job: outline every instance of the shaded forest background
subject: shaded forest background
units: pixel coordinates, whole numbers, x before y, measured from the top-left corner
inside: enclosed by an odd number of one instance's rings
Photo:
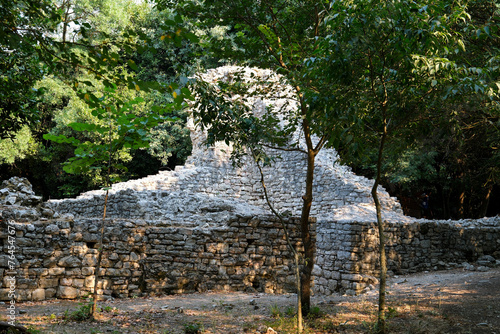
[[[184,88],[196,72],[228,64],[237,65],[230,55],[242,46],[237,42],[244,37],[230,26],[207,27],[195,20],[178,19],[173,4],[165,3],[160,6],[129,0],[104,0],[12,1],[2,0],[1,15],[3,26],[0,36],[0,95],[1,136],[0,141],[0,179],[21,176],[28,178],[36,191],[46,199],[73,197],[84,191],[98,188],[103,178],[102,170],[94,169],[82,175],[69,174],[63,171],[64,162],[75,154],[71,143],[55,143],[42,138],[47,133],[77,138],[82,141],[100,141],[99,134],[79,132],[68,126],[74,122],[97,124],[101,121],[92,112],[85,100],[88,92],[100,97],[107,86],[102,77],[114,78],[121,97],[132,99],[140,96],[144,101],[135,107],[136,115],[148,115],[153,107],[172,104],[176,94],[166,94],[160,89],[144,89],[131,82],[153,82],[160,86]],[[475,94],[463,93],[461,98],[445,104],[421,121],[426,124],[425,131],[416,131],[410,147],[386,160],[383,184],[393,196],[397,196],[406,213],[413,216],[444,219],[475,218],[500,214],[500,120],[498,103],[481,97],[479,85]],[[189,131],[185,126],[187,114],[181,109],[174,109],[168,118],[150,132],[150,146],[146,148],[129,147],[121,150],[117,156],[127,168],[121,180],[138,178],[183,164],[191,150]],[[495,33],[483,28],[500,19],[499,5],[494,1],[470,1],[468,8],[472,25],[455,28],[466,38],[465,53],[455,60],[479,71],[489,65],[498,53],[500,42]],[[374,177],[376,149],[372,155],[349,163],[356,174]],[[225,56],[205,51],[222,42],[229,52]],[[197,36],[197,40],[187,38],[164,43],[180,36],[182,30]],[[430,210],[424,211],[421,205],[425,195],[429,196]],[[108,58],[100,51],[105,44]],[[122,60],[110,65],[109,58]],[[170,31],[173,21],[177,27]]]

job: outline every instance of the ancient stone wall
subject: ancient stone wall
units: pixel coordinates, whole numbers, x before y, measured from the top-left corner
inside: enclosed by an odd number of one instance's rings
[[[126,297],[214,290],[258,291],[272,293],[281,293],[294,290],[294,276],[293,265],[280,223],[272,216],[255,217],[238,215],[217,226],[203,226],[142,220],[106,220],[104,252],[98,290],[105,296]],[[52,298],[75,298],[87,295],[93,290],[98,241],[101,221],[97,219],[49,220],[12,224],[15,230],[15,270],[10,270],[9,265],[7,222],[2,222],[0,237],[1,246],[4,251],[0,257],[0,300],[8,300],[10,277],[15,277],[15,286],[18,300],[40,300]],[[293,227],[298,225],[293,219],[290,223],[292,243],[301,249],[299,237]]]
[[[155,215],[169,206],[161,205],[179,194],[200,194],[224,200],[245,203],[266,210],[268,209],[265,201],[258,171],[250,162],[243,168],[235,168],[227,161],[219,166],[185,167],[173,172],[166,171],[146,178],[126,182],[115,185],[109,199],[114,204],[110,206],[109,217],[136,218],[146,218],[150,214]],[[346,206],[353,206],[372,203],[370,192],[371,184],[368,179],[351,174],[349,183],[340,175],[336,175],[326,166],[319,165],[316,169],[314,185],[314,203],[311,210],[311,215],[317,217],[326,217],[333,214],[336,209]],[[276,162],[273,166],[265,169],[266,183],[270,197],[276,209],[280,211],[288,211],[297,215],[301,208],[306,166],[303,157],[297,154],[286,152],[286,159]],[[95,205],[104,202],[104,192],[94,191],[80,195],[75,199],[52,200],[47,203],[57,212],[73,214],[77,217],[98,217],[101,213],[100,205]],[[399,210],[398,203],[381,188],[382,200],[388,210],[393,211]],[[291,169],[291,163],[296,166],[296,170]],[[153,205],[156,209],[152,210]]]
[[[385,234],[387,240],[386,249],[389,274],[405,274],[431,270],[438,270],[461,267],[467,270],[487,270],[488,266],[500,265],[500,216],[490,218],[454,221],[418,220],[386,223]],[[357,294],[376,282],[379,272],[378,229],[372,221],[317,221],[317,249],[315,275],[315,292],[328,295],[335,291]],[[477,263],[475,267],[470,263]]]
[[[233,215],[225,224],[207,225],[169,223],[151,220],[110,219],[106,221],[104,253],[99,290],[105,296],[126,297],[144,295],[215,290],[259,291],[271,293],[294,292],[293,266],[280,223],[272,216],[251,216]],[[96,219],[46,220],[14,224],[16,235],[15,271],[17,295],[20,300],[39,300],[51,298],[74,298],[87,295],[93,288],[100,220]],[[423,221],[392,223],[386,227],[389,274],[403,274],[421,271],[461,267],[468,270],[474,269],[483,270],[500,263],[500,217],[471,221]],[[368,222],[338,221],[318,221],[316,225],[317,252],[314,273],[314,293],[324,295],[335,293],[358,294],[376,285],[378,272],[378,238],[375,224]],[[1,225],[0,241],[4,251],[0,258],[0,300],[8,300],[10,272],[8,262],[6,222]],[[296,230],[297,220],[291,219],[290,229],[294,244],[301,246]],[[471,263],[476,262],[476,269]]]
[[[131,218],[107,219],[104,242],[104,258],[101,271],[100,292],[105,296],[126,296],[217,290],[260,291],[277,293],[294,290],[293,264],[284,238],[282,226],[275,218],[252,206],[199,194],[148,192],[147,210]],[[22,179],[12,179],[3,183],[6,190],[0,191],[0,248],[0,299],[7,300],[10,291],[11,277],[15,278],[16,293],[20,300],[42,300],[48,298],[74,298],[86,295],[92,290],[101,218],[76,218],[72,215],[62,215],[47,208],[32,191],[29,183]],[[388,266],[391,274],[399,274],[457,267],[476,269],[469,263],[477,261],[478,271],[500,263],[500,217],[476,220],[447,221],[405,220],[386,223]],[[317,243],[314,273],[314,293],[328,295],[336,292],[356,294],[372,287],[377,282],[378,268],[378,238],[376,226],[370,218],[374,213],[367,206],[365,219],[321,220],[314,224]],[[123,207],[111,209],[115,202],[110,202],[110,212],[130,210],[130,216],[135,215],[135,197],[132,191]],[[301,248],[297,230],[298,218],[290,218],[289,227],[294,244]],[[347,218],[350,212],[346,211],[341,214]],[[102,203],[94,202],[94,206],[101,207]]]

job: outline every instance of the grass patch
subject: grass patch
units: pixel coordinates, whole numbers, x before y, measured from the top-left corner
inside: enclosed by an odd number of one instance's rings
[[[186,324],[184,326],[184,333],[187,334],[199,334],[204,332],[204,328],[203,324],[199,322],[194,322],[196,323],[192,323]]]

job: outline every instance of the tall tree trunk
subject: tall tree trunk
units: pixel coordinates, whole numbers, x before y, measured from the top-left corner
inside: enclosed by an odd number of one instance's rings
[[[381,180],[381,174],[383,151],[387,135],[387,123],[384,118],[384,125],[379,147],[377,163],[376,178],[373,186],[371,192],[375,205],[376,209],[377,223],[379,235],[380,276],[379,279],[379,299],[378,306],[377,329],[378,334],[385,334],[387,330],[386,327],[386,318],[385,314],[386,302],[386,290],[387,268],[387,262],[385,250],[385,243],[384,224],[382,219],[381,208],[377,190]]]
[[[301,301],[303,314],[306,315],[309,313],[311,305],[311,285],[312,273],[314,265],[314,244],[311,237],[310,226],[310,222],[309,220],[313,197],[313,186],[314,174],[315,158],[316,152],[308,148],[307,157],[306,188],[305,194],[303,196],[303,205],[301,215],[301,236],[304,248],[305,261],[301,277],[301,287],[302,285]]]
[[[300,267],[299,255],[297,251],[294,252],[294,257],[296,268],[296,275],[297,297],[297,333],[300,334],[303,332],[303,320],[302,299],[302,290],[303,290],[301,282]]]
[[[107,189],[106,192],[103,212],[103,216],[101,226],[100,237],[100,241],[98,249],[98,255],[95,274],[93,297],[93,302],[92,309],[91,313],[94,319],[96,318],[97,305],[98,293],[98,284],[99,274],[102,257],[103,249],[103,245],[104,227],[106,215],[107,204],[109,192],[109,189]]]

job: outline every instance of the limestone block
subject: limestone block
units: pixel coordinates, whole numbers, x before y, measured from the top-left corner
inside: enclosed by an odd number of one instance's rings
[[[126,284],[116,284],[112,286],[112,290],[115,291],[126,291],[128,287],[128,285]]]
[[[65,286],[71,286],[73,282],[73,279],[69,278],[61,278],[60,281],[60,285]]]
[[[58,298],[69,299],[74,299],[78,297],[79,293],[78,294],[78,289],[68,286],[59,286],[57,292],[57,294]]]
[[[37,268],[31,269],[31,268],[27,270],[27,275],[31,277],[39,277],[48,275],[48,269],[44,268]],[[41,262],[40,261],[38,258],[36,263],[37,265]],[[2,276],[0,271],[0,277]],[[26,270],[25,273],[26,275]]]
[[[130,255],[130,259],[128,260],[133,261],[138,261],[140,260],[140,256],[135,253],[136,252],[131,252]]]
[[[47,288],[49,289],[45,289],[45,298],[47,299],[54,298],[56,295],[57,290],[53,288]]]
[[[19,301],[30,301],[32,298],[32,291],[30,290],[22,289],[18,289],[16,295],[16,300]]]
[[[244,265],[248,263],[250,263],[250,259],[249,255],[245,254],[240,254],[237,259],[237,265]]]
[[[348,280],[342,280],[341,279],[340,284],[343,289],[349,289],[351,284],[352,283]]]
[[[100,241],[100,237],[98,233],[91,233],[85,232],[84,234],[83,232],[83,236],[82,240],[86,242],[94,242],[96,243]]]
[[[128,269],[122,269],[117,272],[119,272],[119,276],[124,277],[129,277],[131,275],[131,271]]]
[[[54,211],[52,209],[48,208],[42,208],[42,214],[44,217],[51,218],[54,216]]]
[[[15,205],[17,200],[17,196],[13,195],[9,195],[11,196],[7,196],[4,200],[7,205]]]
[[[78,232],[74,233],[70,233],[69,235],[69,239],[77,242],[83,240],[83,236],[82,233]]]
[[[57,258],[54,256],[46,259],[44,259],[43,264],[44,267],[49,268],[55,267],[57,264]]]
[[[114,263],[110,259],[106,258],[103,257],[101,260],[101,267],[105,268],[109,268],[114,267]]]
[[[59,226],[55,224],[51,224],[51,225],[46,226],[45,231],[46,234],[55,234],[59,233]]]
[[[359,274],[342,274],[342,279],[352,281],[359,282],[363,281],[363,276]]]
[[[89,288],[93,288],[95,284],[95,277],[93,276],[89,276],[84,279],[84,287]]]
[[[35,289],[32,293],[32,300],[35,301],[41,301],[46,299],[46,296],[45,289],[41,288],[37,289]]]
[[[329,279],[327,285],[329,290],[334,291],[338,291],[339,286],[338,285],[338,280],[335,280],[331,279],[330,281]]]
[[[107,276],[120,276],[120,271],[119,269],[111,268],[107,268],[105,272]]]
[[[9,293],[11,292],[9,288],[3,288],[5,289],[0,289],[0,301],[7,301],[11,300]]]
[[[17,281],[17,279],[14,275],[14,279],[9,279],[13,277],[11,276],[4,276],[2,280],[2,286],[6,287],[15,286]]]
[[[236,260],[233,258],[225,258],[224,260],[223,258],[222,265],[225,266],[231,267],[236,265]]]
[[[39,281],[39,288],[45,289],[48,288],[53,288],[58,286],[59,284],[59,279],[57,278],[41,278]]]
[[[54,276],[58,276],[62,275],[65,271],[65,268],[55,267],[49,269],[49,275]]]
[[[483,255],[477,260],[477,264],[480,266],[494,267],[496,263],[496,262],[495,258],[489,255]]]
[[[357,294],[363,290],[366,286],[366,284],[362,283],[358,283],[354,282],[356,283],[352,283],[352,288],[356,293]]]
[[[72,268],[70,269],[66,269],[65,274],[65,275],[70,276],[80,276],[81,274],[81,269],[79,268]]]
[[[81,267],[82,263],[82,262],[78,257],[74,256],[66,256],[68,257],[64,257],[57,262],[58,266],[63,267]]]
[[[314,264],[312,274],[314,276],[323,276],[323,270],[316,264]]]
[[[83,267],[82,270],[82,275],[85,276],[94,275],[95,269],[96,268],[88,267]]]
[[[20,248],[32,246],[33,242],[33,240],[29,238],[25,238],[21,237],[18,236],[16,240],[16,246]],[[17,231],[20,232],[22,231]]]

